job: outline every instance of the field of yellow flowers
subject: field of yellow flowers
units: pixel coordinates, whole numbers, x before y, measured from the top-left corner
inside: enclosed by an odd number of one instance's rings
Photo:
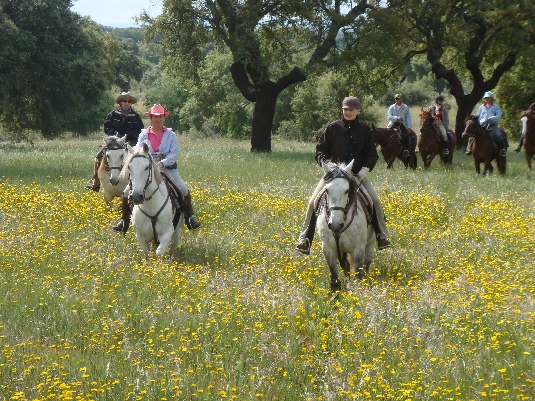
[[[376,253],[368,279],[343,283],[345,290],[335,299],[329,292],[329,275],[317,241],[310,256],[297,256],[292,252],[304,215],[306,201],[322,172],[313,159],[314,144],[275,141],[272,154],[251,154],[247,143],[213,139],[180,138],[179,170],[190,188],[202,229],[196,232],[183,231],[178,258],[143,258],[131,229],[124,237],[109,229],[121,213],[118,199],[106,206],[102,194],[82,190],[90,171],[98,140],[37,141],[35,145],[0,145],[0,400],[359,400],[535,400],[535,227],[534,174],[527,171],[523,156],[509,151],[507,176],[478,177],[468,156],[458,150],[450,169],[434,163],[429,170],[405,171],[400,164],[388,172],[382,159],[370,176],[384,204],[394,247]]]

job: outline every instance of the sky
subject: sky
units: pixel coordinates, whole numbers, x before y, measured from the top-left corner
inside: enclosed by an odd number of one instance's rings
[[[83,16],[88,16],[94,21],[102,25],[107,26],[120,28],[133,27],[138,27],[133,18],[140,15],[145,9],[152,18],[160,14],[162,9],[162,0],[130,0],[126,1],[122,0],[73,0],[73,6],[71,10]]]

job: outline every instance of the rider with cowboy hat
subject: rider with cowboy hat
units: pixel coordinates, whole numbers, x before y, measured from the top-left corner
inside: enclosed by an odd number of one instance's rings
[[[135,146],[139,135],[144,126],[140,116],[137,112],[133,110],[132,105],[136,103],[137,99],[128,92],[123,92],[116,98],[116,102],[119,106],[108,114],[104,122],[104,131],[107,135],[121,137],[126,136],[126,140],[131,146]],[[97,174],[99,167],[103,157],[103,149],[102,147],[96,155],[94,163],[94,169],[93,184],[85,186],[86,189],[98,192],[100,189],[100,181]]]

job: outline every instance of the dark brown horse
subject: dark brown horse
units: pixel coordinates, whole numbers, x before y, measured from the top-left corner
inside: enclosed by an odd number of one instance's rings
[[[525,155],[529,170],[532,170],[531,164],[531,160],[535,157],[535,115],[532,114],[530,110],[526,110],[521,112],[522,131],[522,135],[524,136],[524,143]]]
[[[373,127],[372,130],[375,143],[381,146],[381,152],[387,164],[387,168],[392,168],[394,160],[397,158],[402,161],[406,169],[409,165],[412,169],[416,169],[417,165],[417,160],[415,151],[416,143],[415,139],[411,138],[409,145],[409,157],[408,159],[403,156],[403,146],[401,140],[401,134],[398,130],[391,128],[379,128]]]
[[[465,121],[465,128],[461,138],[466,139],[473,137],[472,153],[476,170],[479,175],[480,171],[480,164],[484,163],[484,174],[493,171],[492,161],[495,160],[499,171],[503,175],[506,171],[506,156],[501,156],[498,149],[494,144],[493,134],[491,131],[490,133],[479,124],[477,115],[470,115]],[[504,133],[502,129],[502,136]]]
[[[456,135],[450,130],[448,130],[448,146],[449,154],[444,155],[441,143],[440,142],[440,135],[437,130],[433,117],[429,111],[422,109],[420,115],[420,135],[418,145],[421,157],[424,163],[425,167],[429,167],[432,161],[436,155],[439,155],[441,163],[446,164],[452,164],[453,156],[456,143]]]

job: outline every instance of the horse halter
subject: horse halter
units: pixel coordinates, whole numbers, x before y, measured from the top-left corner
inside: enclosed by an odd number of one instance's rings
[[[329,219],[332,211],[343,211],[344,216],[344,220],[346,220],[349,210],[352,205],[351,196],[348,195],[347,202],[345,207],[337,206],[330,207],[327,196],[325,199],[325,216],[327,220]],[[328,183],[337,178],[342,178],[346,180],[349,184],[350,190],[351,192],[351,178],[345,170],[340,169],[332,170],[324,176],[324,182]],[[339,237],[350,225],[354,217],[354,213],[351,220],[344,228],[338,232],[333,231],[334,235]]]
[[[143,191],[143,199],[146,200],[151,200],[154,195],[158,190],[158,185],[156,188],[154,192],[148,197],[145,196],[145,192],[150,184],[152,183],[153,179],[153,164],[152,159],[150,155],[147,156],[143,154],[136,154],[132,156],[131,161],[132,159],[140,157],[146,159],[149,163],[149,172]],[[131,183],[130,181],[130,185],[131,187]]]
[[[108,150],[117,150],[126,149],[126,144],[124,145],[120,145],[116,139],[112,139],[107,145],[103,147],[103,148],[106,153]],[[123,166],[122,162],[120,167],[110,167],[108,163],[106,158],[105,166],[108,173],[110,173],[110,169],[111,170],[115,169],[122,170]]]

